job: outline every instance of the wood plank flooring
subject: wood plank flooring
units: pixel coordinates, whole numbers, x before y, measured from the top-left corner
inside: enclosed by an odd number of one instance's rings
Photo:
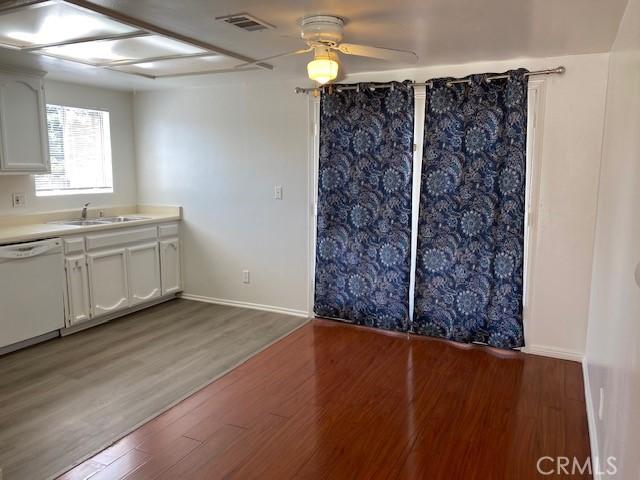
[[[184,300],[174,300],[81,332],[0,357],[0,478],[4,480],[38,480],[52,477],[113,442],[176,402],[205,385],[239,363],[306,322],[304,318]],[[199,441],[178,435],[167,454],[160,460],[152,455],[161,445],[151,439],[125,455],[102,454],[77,470],[93,472],[95,467],[110,463],[110,469],[96,479],[115,472],[128,473],[130,465],[146,464],[140,472],[161,471],[170,465],[165,464],[201,445]],[[191,422],[196,425],[198,420],[192,415],[183,419],[171,428],[185,427]],[[171,418],[175,412],[164,417]]]
[[[574,362],[468,346],[422,337],[388,334],[329,321],[315,320],[272,346],[60,478],[65,479],[264,479],[441,479],[524,480],[536,478],[590,478],[587,474],[568,477],[542,476],[536,472],[536,460],[542,456],[576,456],[582,463],[590,454],[580,365]]]

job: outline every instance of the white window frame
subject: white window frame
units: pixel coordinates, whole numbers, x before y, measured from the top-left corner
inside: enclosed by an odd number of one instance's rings
[[[532,301],[534,289],[533,277],[537,245],[538,219],[540,188],[544,110],[546,95],[546,78],[530,78],[528,82],[528,114],[526,160],[525,211],[523,282],[523,326],[525,342],[531,337],[532,319]],[[308,159],[309,157],[309,214],[308,249],[309,257],[308,300],[307,311],[310,318],[314,317],[315,262],[316,248],[318,174],[319,170],[319,146],[320,96],[309,95],[309,121],[310,129]],[[410,289],[409,298],[409,319],[413,321],[416,258],[417,252],[417,228],[423,155],[424,121],[427,91],[425,87],[415,86],[414,91],[414,143],[412,193],[412,223]],[[528,351],[526,346],[523,351]]]
[[[111,122],[111,113],[108,109],[91,106],[70,104],[58,102],[48,102],[45,106],[45,113],[47,106],[52,105],[65,108],[80,109],[95,111],[106,113],[108,117],[104,125],[104,130],[103,134],[106,138],[104,144],[104,155],[108,156],[110,160],[111,176],[111,187],[93,187],[89,188],[46,190],[38,190],[34,176],[34,190],[36,197],[45,197],[94,194],[109,194],[114,192],[113,158],[112,151]],[[48,120],[47,122],[47,136],[48,134]]]

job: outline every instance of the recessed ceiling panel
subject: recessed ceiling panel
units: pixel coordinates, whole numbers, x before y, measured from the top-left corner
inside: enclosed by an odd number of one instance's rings
[[[102,64],[114,62],[130,62],[161,57],[180,55],[190,55],[206,53],[206,50],[182,42],[157,35],[147,35],[138,37],[110,40],[100,40],[45,48],[42,52],[73,60],[78,60],[95,64]]]
[[[132,33],[139,30],[125,24],[111,19],[103,15],[68,4],[55,1],[51,1],[8,12],[0,15],[0,43],[22,48],[68,41],[89,37],[118,35]]]
[[[117,70],[129,73],[147,75],[157,77],[176,75],[180,75],[230,69],[238,65],[239,60],[220,55],[211,56],[184,58],[149,62],[115,67]]]

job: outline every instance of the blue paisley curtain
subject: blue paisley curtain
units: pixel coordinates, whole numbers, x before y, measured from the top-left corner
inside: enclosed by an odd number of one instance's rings
[[[408,329],[408,304],[410,271],[412,154],[414,117],[413,88],[408,84],[394,82],[391,88],[369,89],[370,84],[362,84],[356,89],[339,90],[340,85],[333,86],[332,92],[324,92],[321,96],[319,173],[315,289],[315,313],[319,316],[334,318],[372,327],[404,331]]]
[[[489,74],[466,77],[471,83],[450,83],[451,78],[436,79],[427,93],[424,144],[424,157],[421,185],[413,332],[465,342],[479,342],[498,347],[511,348],[523,346],[522,308],[527,107],[527,83],[526,70],[508,71],[508,79],[486,81]]]

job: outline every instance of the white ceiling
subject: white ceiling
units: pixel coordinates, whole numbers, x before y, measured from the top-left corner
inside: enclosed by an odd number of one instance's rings
[[[346,18],[345,42],[416,51],[421,66],[528,57],[545,57],[609,51],[628,0],[334,0],[312,1],[288,0],[186,0],[177,2],[172,0],[95,0],[93,2],[179,33],[190,36],[253,58],[260,58],[303,47],[297,23],[301,17],[311,14],[333,14]],[[4,49],[0,49],[0,63],[19,65],[49,71],[49,78],[123,89],[149,89],[255,78],[288,78],[303,82],[306,78],[305,66],[309,59],[305,56],[273,60],[273,72],[256,71],[167,79],[147,79],[59,60]],[[214,21],[214,17],[247,12],[277,27],[274,31],[245,32],[229,25]],[[342,56],[344,70],[349,73],[387,70],[408,66],[370,59]]]

